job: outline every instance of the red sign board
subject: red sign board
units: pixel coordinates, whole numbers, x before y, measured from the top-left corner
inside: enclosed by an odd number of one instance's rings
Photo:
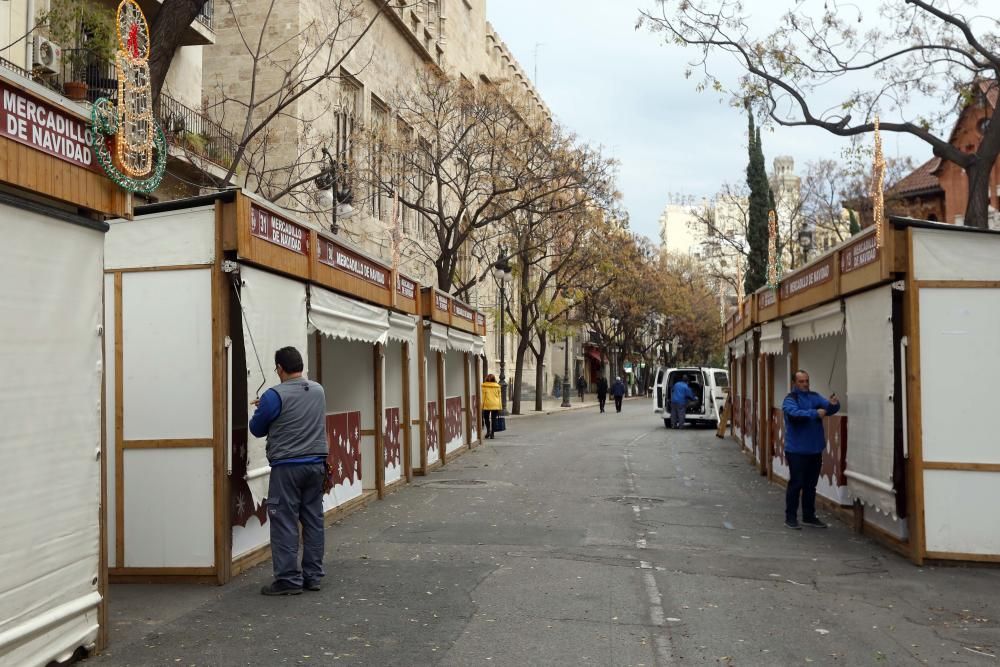
[[[805,271],[793,275],[781,283],[781,298],[785,299],[827,282],[833,279],[833,263],[832,257]]]
[[[474,321],[474,312],[455,301],[452,301],[452,313],[456,316],[467,321],[472,322]]]
[[[869,236],[843,248],[840,255],[841,259],[840,268],[842,273],[848,273],[857,270],[875,262],[879,260],[880,252],[875,235],[869,235]]]
[[[435,303],[436,309],[446,312],[449,312],[449,299],[435,292]]]
[[[415,299],[415,294],[416,284],[412,281],[400,275],[397,275],[397,292],[406,299]]]
[[[309,235],[307,228],[303,227],[254,204],[251,204],[250,232],[254,236],[299,254],[308,255]]]
[[[387,269],[327,239],[319,237],[318,259],[321,263],[346,272],[385,289],[389,289],[389,273]]]
[[[766,308],[772,306],[776,303],[776,292],[772,289],[768,289],[761,293],[760,298],[760,308]]]
[[[0,93],[2,97],[0,108],[0,135],[75,165],[95,171],[101,171],[90,146],[91,132],[86,122],[51,104],[13,87],[0,78]]]

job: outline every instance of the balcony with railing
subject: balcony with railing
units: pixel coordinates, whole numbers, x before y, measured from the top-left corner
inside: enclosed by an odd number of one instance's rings
[[[0,57],[0,67],[27,79],[31,79],[73,100],[91,104],[102,97],[117,101],[118,87],[117,71],[113,64],[94,52],[83,49],[63,49],[62,61],[58,71],[44,71],[40,69],[30,72]],[[200,112],[161,92],[154,112],[170,144],[189,156],[196,156],[227,169],[232,164],[236,151],[235,140],[225,129]]]

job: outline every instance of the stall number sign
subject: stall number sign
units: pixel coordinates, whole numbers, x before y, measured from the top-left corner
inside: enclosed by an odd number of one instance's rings
[[[0,90],[2,94],[2,106],[0,110],[0,135],[81,167],[96,171],[100,171],[90,147],[91,132],[84,121],[65,113],[53,105],[24,94],[0,79]]]
[[[453,302],[452,307],[452,313],[462,319],[472,322],[474,321],[474,313],[470,310],[464,307],[456,302]]]
[[[775,291],[769,289],[761,294],[760,303],[760,308],[766,308],[772,306],[776,303],[776,295]]]
[[[251,213],[250,230],[252,235],[299,254],[308,255],[308,231],[304,228],[280,217],[262,208],[251,204]]]
[[[449,300],[445,297],[439,294],[435,293],[435,304],[437,309],[445,312],[449,312]]]
[[[788,279],[781,284],[781,298],[785,299],[832,280],[832,261],[829,259],[823,263],[813,268],[806,272]]]
[[[415,299],[415,292],[416,284],[408,279],[401,276],[397,276],[397,292],[406,299]]]
[[[320,239],[319,262],[346,272],[383,288],[389,288],[388,272],[374,263],[363,258],[325,239]]]
[[[873,235],[841,250],[841,273],[848,273],[864,267],[877,261],[879,257],[879,250],[876,237]]]

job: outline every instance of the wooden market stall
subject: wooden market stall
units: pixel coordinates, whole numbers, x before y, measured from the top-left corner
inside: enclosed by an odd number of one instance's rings
[[[0,392],[0,416],[4,422],[5,490],[6,511],[0,517],[3,546],[0,557],[0,664],[27,665],[67,659],[79,651],[103,647],[107,632],[105,559],[101,505],[105,487],[105,456],[103,384],[105,367],[102,269],[106,218],[131,215],[131,197],[102,172],[88,142],[90,123],[86,111],[25,78],[0,70],[0,275],[0,355],[8,381]]]
[[[415,473],[422,474],[445,462],[459,452],[482,442],[482,430],[480,385],[485,331],[485,316],[455,298],[429,286],[421,291],[424,340],[421,391],[421,403],[426,406],[426,422],[419,450],[414,452]]]
[[[117,420],[111,431],[115,445],[109,471],[116,491],[108,506],[111,576],[122,581],[227,581],[235,573],[270,555],[265,500],[269,476],[264,441],[247,432],[252,400],[277,382],[272,356],[277,348],[292,344],[303,353],[308,375],[325,386],[327,401],[327,430],[334,487],[323,502],[329,519],[357,507],[409,478],[406,442],[412,441],[420,334],[417,300],[419,285],[339,238],[316,231],[275,205],[239,190],[138,208],[135,221],[112,223],[105,270],[115,289],[107,305],[107,319],[115,324]]]
[[[784,462],[782,401],[797,368],[810,372],[812,389],[826,396],[836,391],[843,405],[839,414],[824,419],[827,441],[818,493],[831,507],[851,508],[857,526],[919,563],[926,559],[1000,561],[1000,521],[989,502],[1000,490],[1000,452],[988,415],[992,398],[988,383],[1000,370],[1000,355],[993,340],[1000,327],[1000,268],[995,260],[1000,248],[1000,233],[894,217],[881,238],[872,227],[781,280],[779,290],[761,289],[749,299],[752,320],[748,325],[734,314],[724,325],[734,377],[749,363],[760,368],[754,388],[735,383],[734,414],[754,391],[760,400],[758,423],[734,416],[733,437],[749,432],[766,446],[763,472],[781,484],[788,478]]]

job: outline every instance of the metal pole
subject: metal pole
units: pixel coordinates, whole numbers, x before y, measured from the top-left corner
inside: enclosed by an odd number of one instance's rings
[[[568,375],[569,373],[569,336],[567,332],[567,336],[564,340],[564,375],[562,387],[563,399],[560,407],[571,407],[569,394],[571,389]],[[568,324],[568,312],[567,314],[567,326]]]
[[[507,405],[507,385],[505,373],[505,346],[504,323],[505,299],[505,283],[503,277],[500,281],[500,329],[498,332],[500,339],[499,382],[501,390],[501,415],[508,416]]]

